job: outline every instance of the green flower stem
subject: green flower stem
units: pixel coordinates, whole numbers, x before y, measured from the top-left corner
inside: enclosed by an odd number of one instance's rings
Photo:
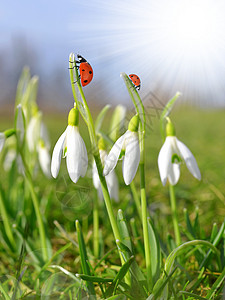
[[[31,175],[25,159],[23,154],[20,150],[20,153],[25,170],[25,173],[28,184],[28,186],[30,190],[32,200],[35,211],[36,216],[38,225],[38,228],[40,236],[42,251],[42,253],[44,261],[47,261],[48,259],[48,255],[46,239],[45,230],[44,225],[39,207],[39,203],[34,187],[32,177]]]
[[[93,120],[87,103],[79,80],[78,73],[76,66],[74,55],[75,54],[71,53],[69,59],[70,78],[71,82],[72,90],[76,106],[79,110],[83,118],[87,125],[88,129],[94,157],[98,172],[99,177],[101,184],[104,199],[106,207],[112,228],[115,240],[121,240],[121,236],[117,224],[116,219],[114,215],[110,197],[105,178],[103,175],[103,169],[98,148],[97,143],[97,138],[95,132]],[[78,97],[75,86],[74,82],[76,82],[80,96],[82,100]]]
[[[177,208],[176,203],[175,189],[173,185],[170,184],[169,186],[170,198],[171,207],[172,215],[173,224],[175,237],[176,245],[179,246],[181,245],[181,239],[179,227],[178,222]]]
[[[147,278],[148,288],[151,293],[153,287],[152,284],[151,258],[149,238],[148,229],[147,216],[148,218],[147,205],[146,193],[145,182],[145,135],[146,119],[144,106],[138,93],[131,82],[131,81],[125,73],[121,73],[127,88],[129,94],[137,112],[140,118],[139,129],[140,156],[140,165],[139,163],[140,171],[140,175],[141,197],[141,213],[142,217],[143,235],[144,241],[145,257],[147,274]]]
[[[96,164],[102,189],[103,195],[105,202],[107,210],[112,228],[114,234],[115,240],[119,240],[120,241],[122,240],[121,237],[116,220],[115,216],[114,215],[110,197],[107,186],[105,178],[103,175],[103,169],[99,153],[97,154],[95,154],[94,157]]]
[[[147,279],[148,288],[151,293],[153,286],[152,278],[151,261],[151,253],[149,237],[148,230],[148,225],[147,220],[148,216],[147,207],[146,190],[145,181],[145,130],[146,120],[144,107],[139,95],[137,91],[136,91],[141,109],[142,119],[140,123],[139,137],[140,143],[140,166],[139,164],[140,172],[140,177],[141,199],[141,205],[142,217],[143,235],[144,239],[145,259],[146,263]],[[138,112],[139,114],[140,116],[140,112]]]
[[[93,250],[95,258],[98,258],[99,256],[99,213],[98,209],[99,209],[98,201],[98,197],[97,195],[94,199],[93,216]]]

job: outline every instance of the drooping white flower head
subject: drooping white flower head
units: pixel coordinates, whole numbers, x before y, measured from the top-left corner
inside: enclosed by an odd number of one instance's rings
[[[131,120],[129,124],[128,129],[116,142],[113,146],[105,162],[104,170],[103,171],[103,175],[106,176],[114,169],[120,156],[121,152],[125,151],[124,156],[122,169],[123,173],[123,177],[126,185],[129,185],[132,181],[137,171],[140,159],[140,153],[138,133],[139,117],[137,114]]]
[[[35,151],[40,137],[41,123],[41,119],[42,115],[41,112],[37,112],[31,119],[29,123],[27,128],[26,135],[28,147],[31,152]]]
[[[165,185],[168,178],[171,185],[175,185],[178,181],[180,176],[180,165],[181,161],[184,161],[187,167],[193,176],[199,180],[201,180],[201,174],[196,161],[193,155],[189,149],[182,142],[177,139],[175,135],[175,130],[170,120],[167,124],[167,136],[163,145],[159,153],[158,160],[158,164],[160,175],[161,180],[163,185]]]
[[[109,192],[110,198],[115,200],[118,201],[119,199],[119,191],[118,180],[115,172],[114,170],[111,172],[105,177],[107,185]],[[93,179],[93,183],[95,188],[97,189],[99,198],[102,199],[103,199],[103,195],[101,187],[101,185],[98,173],[97,168],[95,161],[93,161],[92,173]],[[102,149],[99,150],[102,164],[104,165],[107,158],[107,154],[106,150]]]
[[[54,148],[52,156],[51,167],[51,173],[54,178],[56,178],[59,172],[61,161],[62,155],[66,156],[67,169],[70,177],[73,182],[76,183],[81,175],[81,178],[85,176],[87,170],[88,162],[87,151],[83,140],[79,133],[78,124],[78,109],[74,108],[70,110],[68,118],[68,125],[66,129],[60,137],[57,142]]]

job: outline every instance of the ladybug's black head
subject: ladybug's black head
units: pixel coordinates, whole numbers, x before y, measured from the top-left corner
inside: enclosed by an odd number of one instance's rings
[[[84,62],[86,62],[86,59],[81,56],[82,55],[77,54],[78,61],[81,63]]]

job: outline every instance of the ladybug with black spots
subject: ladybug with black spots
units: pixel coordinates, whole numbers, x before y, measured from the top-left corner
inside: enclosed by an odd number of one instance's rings
[[[130,74],[129,76],[131,80],[134,85],[134,87],[138,90],[140,90],[141,82],[139,77],[135,74]]]
[[[79,76],[81,80],[81,85],[84,86],[88,85],[92,80],[93,76],[93,70],[91,66],[87,61],[85,58],[78,54],[77,56],[78,60],[79,61],[75,61],[79,64],[79,68],[80,76]]]

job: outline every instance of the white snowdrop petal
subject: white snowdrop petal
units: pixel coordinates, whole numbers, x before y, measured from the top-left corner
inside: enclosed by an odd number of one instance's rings
[[[140,159],[140,150],[139,145],[138,134],[133,132],[132,135],[129,136],[129,140],[124,142],[126,143],[126,146],[125,155],[123,163],[123,174],[124,180],[126,185],[129,185],[132,181],[134,177],[135,176],[139,165]]]
[[[100,181],[98,173],[97,168],[95,161],[93,161],[92,170],[92,174],[93,184],[96,189],[98,189],[100,185]]]
[[[169,167],[171,167],[172,153],[171,139],[168,137],[167,137],[159,153],[158,158],[158,164],[160,176],[163,185],[167,184],[166,183],[169,170]]]
[[[199,169],[195,158],[191,152],[187,147],[187,146],[177,139],[177,146],[181,154],[181,155],[185,162],[187,167],[193,176],[199,180],[201,180],[201,174]]]
[[[43,120],[40,125],[40,138],[43,139],[44,142],[46,147],[47,147],[48,150],[50,147],[50,141],[48,131],[44,123],[43,124]]]
[[[168,179],[171,185],[176,185],[179,179],[180,175],[180,164],[176,163],[171,163],[170,167],[169,165],[168,174]]]
[[[2,151],[6,138],[4,133],[1,132],[0,135],[0,153]]]
[[[49,152],[46,147],[39,146],[38,149],[38,153],[39,161],[41,168],[43,172],[46,176],[46,177],[50,177],[50,156]]]
[[[105,164],[104,168],[103,173],[104,176],[108,175],[115,167],[117,163],[119,156],[121,152],[126,135],[128,131],[125,133],[116,141],[108,155],[106,161],[105,159]]]
[[[81,139],[80,140],[80,135],[77,127],[69,125],[67,131],[67,154],[66,158],[67,168],[69,175],[72,181],[75,183],[77,182],[81,174],[82,166],[82,153],[83,149]]]
[[[62,154],[65,140],[67,132],[67,128],[60,137],[57,142],[54,148],[52,156],[51,167],[51,173],[54,178],[56,178],[58,174],[60,167]]]
[[[111,198],[117,201],[118,203],[119,197],[119,186],[117,177],[115,172],[113,169],[113,171],[109,173],[106,177],[106,182],[109,190],[110,198]]]

